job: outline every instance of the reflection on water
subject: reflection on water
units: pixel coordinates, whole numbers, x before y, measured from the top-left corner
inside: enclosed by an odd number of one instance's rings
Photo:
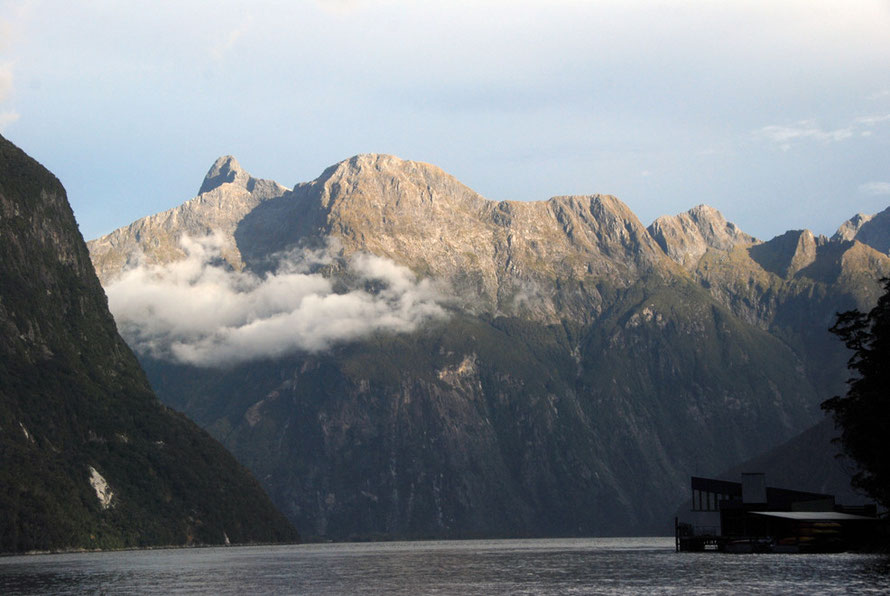
[[[373,543],[159,550],[13,557],[0,559],[0,594],[173,593],[245,594],[272,593],[337,594],[659,594],[783,594],[877,594],[890,592],[890,559],[881,555],[832,554],[818,555],[729,555],[713,553],[674,553],[672,538],[523,540]]]

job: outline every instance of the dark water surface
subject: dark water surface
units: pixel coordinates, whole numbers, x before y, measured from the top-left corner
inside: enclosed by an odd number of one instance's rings
[[[883,555],[833,554],[827,555],[729,555],[713,553],[674,553],[672,538],[582,539],[408,542],[182,549],[29,556],[0,558],[0,594],[154,593],[159,594],[457,594],[464,595],[525,594],[890,594],[890,557]]]

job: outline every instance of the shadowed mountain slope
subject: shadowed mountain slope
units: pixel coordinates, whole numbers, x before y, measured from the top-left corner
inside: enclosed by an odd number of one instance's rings
[[[181,415],[158,402],[133,354],[118,334],[60,181],[5,138],[0,139],[0,426],[0,551],[113,548],[142,546],[266,542],[298,539],[297,533],[272,504],[254,478],[212,438]]]
[[[742,472],[756,471],[765,473],[767,478],[782,482],[783,486],[805,491],[834,495],[838,504],[849,505],[860,505],[874,501],[851,487],[851,478],[856,469],[856,464],[841,454],[839,447],[832,442],[840,434],[830,418],[824,418],[820,422],[784,443],[737,466],[719,477],[729,480],[737,480]]]

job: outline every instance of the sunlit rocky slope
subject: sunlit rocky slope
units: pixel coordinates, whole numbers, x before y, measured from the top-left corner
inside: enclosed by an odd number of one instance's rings
[[[53,175],[4,138],[0,137],[0,552],[297,540],[297,533],[271,503],[255,479],[203,430],[157,401],[135,357],[118,334],[61,184]]]
[[[647,228],[618,198],[604,195],[561,197],[534,203],[488,201],[435,166],[379,155],[360,155],[333,166],[315,180],[289,189],[247,175],[231,156],[216,161],[195,198],[174,209],[136,222],[90,243],[91,255],[125,336],[137,350],[160,399],[190,414],[254,471],[279,507],[307,533],[326,538],[369,537],[619,534],[668,531],[673,508],[686,496],[689,474],[715,474],[788,439],[820,419],[818,403],[844,387],[846,355],[827,332],[837,310],[870,305],[890,267],[890,258],[849,231],[830,240],[801,230],[764,242],[751,238],[706,205],[658,220]],[[194,240],[210,233],[214,242],[197,245]],[[177,319],[174,307],[193,314]]]

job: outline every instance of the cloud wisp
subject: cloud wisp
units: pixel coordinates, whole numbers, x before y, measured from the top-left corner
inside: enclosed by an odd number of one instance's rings
[[[2,105],[10,103],[14,88],[14,66],[15,60],[6,59],[5,55],[9,52],[13,45],[13,41],[21,35],[20,31],[23,27],[23,23],[31,8],[30,3],[26,2],[16,6],[3,6],[4,15],[0,15],[0,60],[0,100],[0,132],[5,133],[8,126],[19,120],[21,116],[19,112],[13,108]]]
[[[803,120],[791,125],[768,125],[753,132],[756,138],[764,139],[775,144],[783,151],[789,151],[795,142],[812,141],[827,143],[844,141],[857,136],[865,137],[873,135],[876,126],[890,122],[890,113],[860,117],[853,120],[848,126],[831,130],[823,129],[813,120]]]
[[[5,131],[6,127],[11,124],[19,120],[20,115],[17,111],[10,110],[0,112],[0,132]]]
[[[9,63],[0,63],[0,104],[4,104],[11,94],[13,86],[13,76],[12,65]],[[8,125],[18,120],[20,116],[15,110],[3,109],[0,105],[0,132],[4,131]]]
[[[187,258],[167,265],[138,263],[106,288],[110,308],[124,337],[137,352],[156,358],[203,367],[224,366],[257,359],[276,357],[295,352],[321,352],[336,344],[360,339],[376,331],[410,332],[426,321],[446,316],[447,295],[430,280],[418,280],[410,270],[386,259],[368,254],[355,254],[343,264],[346,273],[337,283],[317,272],[319,267],[336,263],[331,250],[293,252],[280,256],[276,270],[261,277],[249,272],[235,272],[220,259],[223,237],[216,235],[198,239],[184,238],[181,244]]]
[[[252,26],[253,20],[249,14],[238,26],[232,29],[225,35],[221,35],[219,40],[210,48],[210,55],[216,62],[220,63],[224,62],[226,58],[236,47],[239,42],[245,35]]]
[[[865,183],[859,186],[859,191],[865,194],[877,196],[890,195],[890,182],[876,181]]]
[[[821,142],[836,142],[851,138],[856,133],[852,127],[846,127],[833,130],[825,130],[821,128],[812,120],[806,120],[790,125],[771,125],[763,127],[755,132],[756,136],[767,140],[777,145],[784,151],[788,151],[792,146],[793,142],[805,140],[813,140]]]
[[[0,65],[0,102],[5,101],[12,88],[12,80],[13,80],[11,64],[5,63]]]

